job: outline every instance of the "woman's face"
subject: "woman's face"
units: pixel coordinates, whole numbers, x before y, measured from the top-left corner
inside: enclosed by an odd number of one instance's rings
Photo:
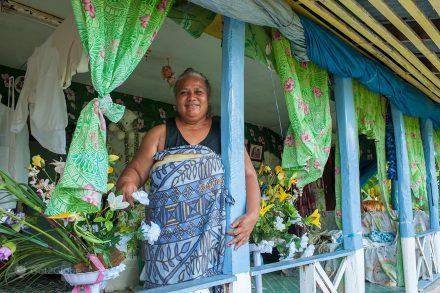
[[[207,89],[205,84],[202,78],[195,76],[188,76],[180,81],[176,99],[177,109],[179,115],[183,120],[190,121],[197,121],[205,118],[208,112],[208,101],[209,101]]]

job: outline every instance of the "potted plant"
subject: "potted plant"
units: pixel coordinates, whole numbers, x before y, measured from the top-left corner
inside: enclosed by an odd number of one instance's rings
[[[101,209],[95,213],[74,213],[49,217],[44,214],[45,208],[57,181],[57,177],[62,177],[64,162],[56,161],[52,163],[57,175],[53,180],[47,173],[44,159],[39,156],[34,156],[29,167],[30,186],[15,181],[5,172],[0,169],[0,189],[4,189],[15,196],[20,204],[25,207],[26,213],[0,209],[0,267],[0,288],[19,279],[30,278],[36,274],[50,270],[58,270],[70,284],[76,288],[85,287],[93,292],[105,286],[106,281],[117,277],[125,268],[124,260],[129,252],[133,250],[138,241],[146,239],[153,242],[157,239],[160,233],[160,228],[154,223],[147,224],[143,219],[143,208],[149,202],[147,193],[143,191],[134,192],[134,199],[139,203],[135,208],[127,209],[129,204],[123,201],[123,196],[114,194],[114,183],[110,182],[108,186],[108,191]],[[109,173],[112,174],[112,166],[118,157],[110,154],[109,158],[110,164]],[[17,274],[17,268],[22,268],[19,274]],[[45,178],[40,178],[43,173]]]
[[[308,232],[313,226],[320,227],[320,215],[317,209],[310,215],[303,218],[298,212],[295,206],[295,202],[301,194],[300,190],[296,186],[296,174],[294,174],[288,179],[285,173],[280,166],[275,167],[274,171],[268,166],[261,164],[258,172],[258,179],[262,195],[262,199],[260,211],[260,216],[251,235],[251,250],[260,253],[272,253],[275,247],[280,260],[287,259],[291,259],[300,256],[313,256],[314,248],[313,244],[309,244]],[[305,232],[301,237],[288,232],[290,226],[297,225],[302,227]]]

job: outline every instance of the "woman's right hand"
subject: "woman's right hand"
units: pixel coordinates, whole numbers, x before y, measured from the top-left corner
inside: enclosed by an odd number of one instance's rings
[[[122,192],[124,200],[125,201],[129,202],[131,206],[134,206],[132,193],[133,194],[138,189],[136,184],[132,183],[127,183],[123,185],[122,185],[120,189],[121,193]]]

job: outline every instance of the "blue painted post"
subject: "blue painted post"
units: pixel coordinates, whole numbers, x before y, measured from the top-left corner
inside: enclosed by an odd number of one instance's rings
[[[235,200],[235,204],[231,206],[227,206],[227,230],[230,230],[230,224],[236,219],[245,213],[246,209],[245,171],[244,160],[244,48],[245,26],[243,22],[226,17],[224,17],[222,52],[222,76],[221,99],[221,131],[222,159],[225,166],[225,184],[231,195]],[[238,250],[234,250],[227,246],[224,265],[224,273],[237,275],[242,273],[246,273],[250,271],[250,265],[249,246],[246,244]],[[239,292],[238,287],[233,285],[233,291]],[[249,293],[250,291],[250,276],[248,273],[249,279]],[[238,283],[243,283],[238,276]],[[229,235],[227,241],[232,239]]]
[[[435,154],[433,138],[433,125],[431,119],[421,119],[421,128],[422,138],[424,149],[425,161],[427,176],[427,181],[426,179],[429,206],[430,220],[430,229],[439,230],[439,217],[438,210],[439,192],[437,182],[435,162]]]
[[[428,237],[433,237],[434,242],[434,248],[432,258],[437,262],[435,263],[440,263],[440,242],[439,219],[438,204],[439,206],[439,188],[437,182],[435,159],[435,151],[433,137],[433,125],[431,119],[421,119],[421,127],[422,139],[424,148],[425,162],[427,174],[427,178],[426,180],[429,206],[430,222],[430,229],[437,231],[434,234]]]
[[[417,283],[418,277],[416,271],[415,240],[414,235],[413,214],[412,207],[410,183],[410,176],[406,141],[405,134],[405,128],[403,114],[393,105],[391,105],[392,116],[393,122],[396,150],[398,181],[398,197],[399,227],[401,239],[403,266],[406,292],[417,292]]]
[[[339,142],[341,163],[342,195],[342,223],[344,239],[344,249],[356,251],[354,255],[348,257],[348,266],[345,275],[345,292],[365,292],[364,267],[364,257],[362,243],[362,233],[360,203],[359,160],[359,156],[358,135],[353,95],[352,78],[347,78],[335,77],[334,81],[334,85]]]

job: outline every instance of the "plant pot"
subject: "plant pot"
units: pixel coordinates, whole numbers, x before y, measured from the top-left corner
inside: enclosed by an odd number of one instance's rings
[[[138,257],[136,256],[128,256],[122,263],[127,267],[124,271],[120,273],[119,277],[117,279],[113,279],[108,281],[105,287],[105,292],[111,292],[121,290],[125,290],[129,288],[135,288],[139,283],[139,278]]]
[[[82,273],[77,273],[71,268],[64,269],[60,272],[66,281],[72,286],[78,286],[79,288],[84,287],[88,287],[91,293],[98,293],[105,288],[108,281],[114,279],[118,278],[121,272],[125,270],[126,266],[123,263],[118,266],[104,270],[104,279],[100,282],[96,282],[99,276],[99,271],[90,272]]]

